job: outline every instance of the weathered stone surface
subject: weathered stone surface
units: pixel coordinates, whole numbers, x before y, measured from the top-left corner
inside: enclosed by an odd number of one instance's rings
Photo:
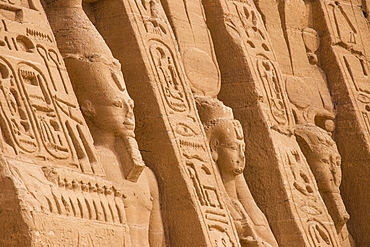
[[[288,0],[0,0],[0,246],[123,246],[127,247],[194,246],[234,247],[239,246],[368,246],[370,242],[369,170],[370,122],[369,56],[370,50],[370,0]]]

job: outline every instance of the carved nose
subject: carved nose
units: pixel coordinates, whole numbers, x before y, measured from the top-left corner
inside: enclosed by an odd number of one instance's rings
[[[134,102],[128,95],[128,99],[124,100],[122,100],[123,102],[124,108],[123,106],[124,110],[125,111],[128,113],[126,115],[128,116],[129,114],[133,114]]]
[[[134,107],[134,101],[130,98],[129,97],[128,104],[130,109],[133,109]]]
[[[242,159],[246,158],[245,157],[245,152],[244,154],[245,151],[243,145],[240,145],[239,148],[239,157]]]

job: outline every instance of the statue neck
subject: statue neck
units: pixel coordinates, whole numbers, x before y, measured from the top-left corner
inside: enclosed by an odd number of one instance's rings
[[[92,124],[89,124],[89,128],[92,134],[94,140],[94,144],[95,146],[99,146],[113,151],[115,150],[115,145],[116,137],[114,133],[112,132],[108,132],[97,127]]]
[[[235,180],[236,176],[233,174],[227,173],[229,172],[220,171],[221,177],[226,191],[230,198],[233,199],[237,200],[238,199],[236,187],[236,184]]]

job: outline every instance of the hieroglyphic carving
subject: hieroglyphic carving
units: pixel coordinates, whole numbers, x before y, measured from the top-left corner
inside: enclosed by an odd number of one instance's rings
[[[293,176],[292,183],[295,190],[301,194],[301,197],[296,198],[299,203],[299,207],[300,211],[308,214],[314,216],[319,216],[323,214],[323,210],[318,207],[317,204],[319,198],[315,192],[314,186],[314,182],[312,178],[308,173],[304,163],[302,154],[296,150],[291,150],[291,153],[287,154],[288,163],[290,168],[290,171]]]
[[[334,27],[329,30],[332,34],[335,51],[340,57],[340,66],[346,71],[346,75],[349,75],[352,86],[348,88],[353,90],[353,95],[357,102],[358,107],[362,113],[367,112],[366,106],[370,91],[368,80],[369,68],[369,62],[367,56],[367,47],[365,47],[364,34],[359,34],[360,25],[363,24],[363,20],[359,20],[355,13],[352,9],[351,4],[348,4],[340,2],[326,1],[322,7],[325,8],[328,20],[332,21]],[[340,47],[345,49],[337,49]]]
[[[288,122],[288,115],[286,101],[285,103],[284,98],[283,89],[281,84],[282,80],[282,76],[276,68],[276,64],[275,64],[265,57],[257,57],[257,68],[261,79],[263,83],[263,87],[266,94],[266,97],[269,103],[270,107],[271,114],[276,122],[280,125],[286,125]]]
[[[256,77],[258,78],[256,82],[256,88],[258,89],[261,99],[260,98],[261,103],[267,103],[271,112],[269,113],[272,126],[276,125],[281,127],[286,128],[292,125],[291,115],[289,113],[290,109],[287,103],[288,102],[284,91],[282,74],[276,60],[269,37],[263,24],[260,14],[255,7],[253,2],[243,1],[232,1],[228,4],[231,12],[235,15],[234,18],[228,18],[225,20],[226,26],[230,35],[235,38],[234,42],[239,42],[238,46],[250,54],[252,60],[250,61],[257,72]],[[244,43],[240,40],[245,40]],[[239,39],[240,41],[235,41]]]
[[[356,49],[356,46],[360,45],[361,41],[358,37],[359,34],[357,29],[358,29],[357,25],[354,21],[355,16],[351,8],[350,4],[342,3],[338,1],[337,2],[331,1],[326,1],[327,9],[329,15],[333,18],[334,22],[331,23],[335,25],[333,29],[334,33],[334,42],[347,49]],[[357,47],[360,49],[361,51],[361,47]]]
[[[337,52],[341,57],[340,61],[341,67],[347,71],[352,85],[348,88],[352,89],[353,96],[356,100],[357,109],[361,112],[362,122],[368,132],[370,128],[369,115],[370,108],[368,104],[368,100],[370,96],[369,77],[369,59],[367,58],[367,54],[363,47],[364,43],[361,38],[356,38],[358,34],[357,29],[356,19],[348,5],[339,3],[328,3],[327,8],[332,11],[332,15],[335,21],[336,29],[334,29],[336,36],[336,44],[339,46],[343,46],[347,51]],[[352,54],[348,53],[349,50]]]
[[[188,172],[189,176],[193,181],[194,191],[199,201],[203,208],[205,217],[212,240],[216,246],[237,246],[232,239],[232,237],[227,229],[229,224],[223,203],[221,201],[220,195],[216,184],[212,182],[211,178],[212,174],[211,172],[205,163],[197,161],[193,162],[188,162],[187,167]]]
[[[144,22],[146,30],[149,33],[162,34],[166,35],[167,33],[167,29],[168,27],[164,17],[161,14],[159,9],[160,7],[160,0],[136,0],[136,5],[139,10]]]
[[[7,153],[20,154],[39,161],[54,161],[59,164],[89,174],[93,173],[103,175],[102,169],[98,163],[95,152],[92,146],[92,140],[78,106],[62,60],[56,49],[56,44],[49,28],[41,23],[46,23],[45,16],[30,21],[35,15],[39,15],[37,10],[40,5],[38,1],[11,1],[7,3],[2,3],[0,10],[2,14],[0,42],[0,48],[4,52],[1,61],[1,92],[6,100],[1,102],[2,117],[1,124],[5,143],[9,146]]]
[[[319,222],[312,220],[308,222],[309,228],[308,234],[310,241],[310,243],[314,246],[318,246],[322,247],[327,246],[327,247],[332,246],[334,245],[330,235],[328,231],[324,225]]]
[[[84,235],[94,231],[97,235],[89,236],[90,241],[89,246],[94,246],[100,243],[111,243],[115,242],[115,246],[128,246],[128,226],[123,204],[124,197],[121,185],[116,184],[98,177],[94,177],[60,168],[44,167],[14,158],[8,158],[6,161],[2,156],[1,161],[2,180],[7,177],[8,183],[12,181],[17,190],[17,195],[9,196],[10,202],[17,196],[22,198],[22,203],[19,205],[27,219],[25,222],[34,229],[28,232],[32,238],[32,241],[40,244],[46,244],[51,242],[63,244],[72,243],[76,246],[83,246],[80,238]],[[103,237],[104,230],[98,229],[110,229],[111,232],[116,232],[115,236],[107,235]],[[0,206],[1,210],[5,210],[4,203],[0,196]],[[1,196],[6,192],[6,187],[1,186]],[[67,227],[70,235],[63,236]],[[5,238],[1,238],[1,244],[7,243]],[[95,192],[99,192],[99,197],[94,196]],[[79,223],[79,228],[73,225]],[[112,195],[111,191],[118,192]],[[72,234],[78,235],[77,239]],[[96,217],[100,214],[100,218]]]
[[[113,52],[123,65],[122,69],[127,77],[128,87],[133,98],[138,97],[136,101],[142,101],[137,91],[139,84],[143,86],[155,104],[137,108],[140,116],[140,111],[149,109],[153,109],[140,118],[148,128],[146,135],[162,133],[157,137],[163,140],[170,136],[172,149],[165,154],[153,150],[147,153],[151,160],[156,160],[159,164],[152,164],[153,170],[167,178],[163,184],[173,183],[170,176],[167,180],[168,168],[177,174],[176,176],[183,179],[181,183],[185,182],[182,193],[187,195],[192,202],[191,216],[197,214],[197,222],[191,223],[201,228],[203,232],[200,237],[213,244],[217,241],[217,245],[222,246],[222,242],[229,242],[231,246],[236,246],[237,242],[232,222],[222,199],[222,195],[203,133],[202,127],[197,117],[192,97],[184,71],[171,27],[168,22],[160,1],[146,1],[132,0],[128,1],[105,2],[105,4],[95,3],[90,5],[94,11],[97,27],[107,41],[108,45],[112,44],[115,37],[109,36],[104,26],[107,25],[106,13],[116,12],[117,20],[125,22],[125,26],[130,27],[135,35],[127,38],[136,49],[127,49],[128,47],[111,46]],[[194,184],[198,184],[205,197],[209,196],[209,206],[203,205],[193,193]],[[143,68],[149,74],[141,76],[142,72],[132,66],[128,68],[126,60],[127,56],[133,56],[139,67]],[[211,220],[206,220],[206,211],[214,208],[220,211],[220,215]],[[172,195],[174,187],[170,186],[167,192],[171,196],[164,196],[166,204],[172,202],[171,208],[176,202],[170,201],[178,195]],[[167,213],[174,216],[170,219],[166,219],[171,223],[178,217],[176,210],[172,210]],[[146,122],[148,118],[154,117],[160,124],[154,128],[151,122]],[[184,230],[173,224],[173,231],[181,231],[181,236],[185,236]],[[172,239],[175,243],[179,241],[183,244],[195,239]],[[189,174],[187,164],[194,164],[193,176]],[[154,147],[148,147],[144,139],[144,149],[149,150]],[[118,27],[117,33],[129,31]],[[221,241],[220,236],[230,239]],[[166,165],[171,159],[171,167]],[[137,80],[136,75],[143,78]],[[138,139],[143,135],[138,133]],[[139,50],[140,54],[134,55]],[[127,17],[121,13],[127,13]],[[140,102],[140,107],[144,103]]]
[[[102,246],[118,246],[122,247],[129,246],[129,238],[127,238],[127,228],[113,224],[102,223],[98,221],[89,221],[82,219],[75,221],[62,216],[46,217],[43,215],[35,213],[35,218],[37,221],[36,227],[41,230],[34,238],[35,243],[39,244],[52,246],[57,244],[61,246],[91,246],[95,247]]]
[[[238,15],[241,24],[244,30],[247,37],[248,37],[246,41],[249,46],[256,49],[263,54],[268,54],[271,50],[268,38],[265,31],[262,23],[259,18],[259,12],[247,1],[239,0],[235,0],[237,1],[233,1],[233,6],[234,5]]]
[[[211,97],[216,97],[220,91],[221,79],[219,70],[214,51],[211,36],[205,24],[205,15],[201,0],[177,0],[173,1],[169,0],[161,0],[176,38],[181,56],[186,76],[190,84],[192,92],[196,95]]]
[[[36,128],[41,137],[41,142],[48,153],[55,158],[60,159],[67,159],[70,155],[65,133],[62,132],[63,130],[60,122],[56,120],[57,114],[54,107],[51,96],[47,93],[46,80],[45,76],[31,64],[23,63],[19,63],[18,68],[19,78],[23,89],[25,93],[25,98],[27,98],[30,105],[30,111],[32,114],[35,121]]]
[[[105,222],[126,223],[126,218],[123,206],[123,199],[122,188],[118,185],[101,179],[93,178],[81,175],[73,175],[59,171],[59,172],[51,168],[42,168],[47,179],[54,184],[55,188],[51,192],[53,196],[49,201],[55,201],[55,205],[57,205],[57,211],[52,207],[49,208],[49,212],[53,212],[59,214],[92,220],[96,220]]]
[[[188,80],[192,90],[195,95],[204,95],[210,97],[215,97],[219,93],[220,83],[219,73],[217,63],[211,58],[215,56],[212,48],[212,44],[209,33],[204,22],[204,15],[200,1],[162,1],[165,7],[179,45],[179,49],[181,54],[186,77]],[[229,223],[226,217],[224,205],[221,200],[217,185],[212,179],[213,172],[209,162],[209,151],[203,140],[199,138],[202,133],[194,121],[187,121],[186,123],[179,122],[176,127],[175,132],[179,138],[183,156],[187,159],[186,163],[189,176],[192,180],[195,194],[205,211],[205,216],[208,227],[214,242],[215,246],[235,246],[230,235],[227,231],[220,229],[225,229]]]
[[[314,178],[303,154],[300,150],[299,146],[296,143],[295,148],[286,146],[284,147],[279,147],[279,152],[286,166],[287,175],[288,177],[290,190],[296,203],[297,212],[300,217],[306,217],[308,220],[304,224],[304,231],[309,240],[309,243],[315,246],[321,246],[325,244],[324,246],[339,246],[337,238],[332,225],[326,224],[322,219],[328,217],[326,209],[322,206],[319,192]]]
[[[356,100],[357,109],[361,112],[362,118],[363,123],[369,134],[370,128],[369,116],[370,108],[370,89],[368,73],[369,73],[369,63],[363,56],[357,55],[349,54],[347,55],[343,55],[342,65],[347,71],[350,77],[351,84],[354,85],[350,88],[353,89],[353,95]]]
[[[156,69],[158,78],[161,82],[162,94],[164,96],[168,106],[173,110],[178,112],[182,112],[185,114],[187,114],[189,110],[189,104],[185,94],[183,93],[184,89],[184,84],[183,79],[179,75],[179,69],[174,62],[174,58],[172,52],[162,43],[154,40],[149,42],[151,56]]]
[[[317,25],[314,19],[314,4],[311,2],[306,2],[302,0],[293,1],[281,3],[282,6],[280,16],[282,24],[282,30],[285,35],[285,46],[287,46],[290,54],[289,59],[291,63],[292,71],[286,71],[287,75],[286,84],[288,96],[292,104],[293,111],[295,115],[296,124],[303,124],[307,123],[316,124],[323,128],[327,127],[328,123],[334,119],[334,108],[327,85],[326,75],[321,68],[317,54],[320,44],[320,35],[317,31]],[[298,6],[300,14],[294,14]],[[299,90],[307,90],[307,94],[303,96],[303,92]],[[331,128],[326,130],[333,131]]]
[[[339,187],[329,193],[326,189],[332,178],[326,169],[329,165],[324,162],[322,156],[331,155],[330,152],[335,156],[338,152],[335,143],[328,132],[333,132],[335,127],[334,122],[334,108],[328,88],[327,83],[326,75],[320,67],[320,62],[318,56],[318,51],[320,47],[320,35],[317,30],[317,23],[315,20],[316,10],[313,2],[298,0],[291,1],[281,1],[277,4],[258,3],[264,10],[264,16],[268,19],[267,24],[270,34],[275,35],[276,47],[286,46],[289,51],[289,56],[284,57],[291,63],[291,70],[284,71],[286,75],[286,80],[285,80],[287,92],[295,118],[296,126],[297,124],[295,133],[301,149],[306,157],[311,170],[317,181],[320,194],[324,200],[329,213],[333,220],[339,234],[343,226],[348,219],[348,215],[344,207],[344,205],[339,193]],[[284,35],[285,39],[278,39],[277,30],[272,30],[273,20],[266,10],[279,9],[281,22],[280,32]],[[308,136],[315,136],[317,140],[317,145],[323,144],[319,147],[311,142],[307,142]],[[327,150],[327,155],[319,155],[323,150]],[[330,142],[333,148],[326,149]],[[340,169],[340,163],[336,170]],[[302,191],[305,195],[308,191]],[[311,148],[306,148],[308,144]],[[299,171],[295,177],[299,176]],[[297,188],[301,190],[304,187]]]
[[[21,185],[32,197],[25,197],[28,202],[28,206],[38,213],[59,215],[82,219],[95,220],[106,222],[114,222],[120,224],[126,224],[126,219],[125,212],[122,206],[124,197],[121,185],[99,178],[95,178],[82,174],[74,173],[70,173],[65,170],[48,167],[37,167],[33,164],[10,159],[8,167],[12,175]]]
[[[216,245],[214,246],[223,246],[222,243],[226,246],[237,246],[233,240],[229,229],[230,225],[230,221],[228,220],[228,216],[225,211],[226,210],[225,205],[222,200],[218,185],[214,180],[214,168],[211,163],[207,161],[206,156],[209,155],[208,148],[202,139],[197,135],[192,135],[191,138],[179,135],[179,142],[183,155],[186,160],[188,175],[192,182],[195,195],[196,195],[199,202],[202,207],[203,213],[210,232],[210,236]]]
[[[25,152],[32,153],[36,151],[38,147],[33,127],[29,118],[25,103],[22,99],[23,98],[20,94],[17,87],[13,70],[7,62],[2,59],[1,64],[1,91],[2,95],[1,99],[1,107],[2,111],[1,118],[1,127],[5,134],[6,141],[15,149],[17,155],[19,152],[18,147]]]
[[[133,112],[134,103],[127,92],[120,64],[113,56],[109,48],[100,34],[89,19],[83,8],[82,0],[47,1],[45,9],[69,73],[73,87],[81,107],[82,112],[91,131],[99,157],[106,172],[107,179],[120,185],[125,191],[125,200],[120,203],[118,208],[115,204],[117,200],[113,197],[106,197],[115,190],[109,186],[91,181],[81,184],[83,193],[88,202],[89,216],[91,220],[104,221],[112,223],[120,220],[125,211],[131,235],[130,241],[132,246],[163,246],[165,243],[159,203],[159,195],[156,178],[144,164],[135,137],[135,120]],[[164,75],[172,89],[174,83],[171,74],[173,70],[170,65],[164,64],[162,68],[165,73]],[[61,178],[59,183],[63,190],[67,190],[66,195],[71,195],[71,182]],[[70,19],[66,26],[58,20],[61,19]],[[116,209],[122,209],[123,204],[125,210],[120,212]],[[71,203],[71,209],[75,208]]]

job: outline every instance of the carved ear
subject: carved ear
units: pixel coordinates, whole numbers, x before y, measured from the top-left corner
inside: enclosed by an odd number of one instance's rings
[[[219,141],[217,139],[213,139],[212,141],[211,139],[210,146],[211,152],[213,160],[216,162],[217,162],[218,158],[217,148],[219,144]]]
[[[91,120],[91,119],[95,118],[96,112],[95,114],[95,109],[93,105],[90,101],[86,99],[86,100],[83,101],[80,107],[81,107],[82,112],[86,118]]]

